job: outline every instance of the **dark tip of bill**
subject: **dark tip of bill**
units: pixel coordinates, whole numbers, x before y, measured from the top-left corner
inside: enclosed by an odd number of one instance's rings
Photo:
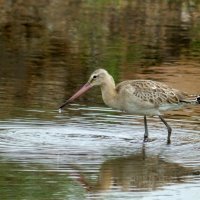
[[[62,108],[63,108],[69,103],[68,99],[66,102],[62,104],[59,108],[59,112],[63,111],[62,110]]]

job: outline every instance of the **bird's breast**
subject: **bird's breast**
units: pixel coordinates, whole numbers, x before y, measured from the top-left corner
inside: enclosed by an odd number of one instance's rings
[[[138,115],[148,115],[150,116],[159,115],[160,113],[158,108],[153,106],[149,106],[149,105],[145,103],[141,104],[143,103],[136,104],[138,103],[124,103],[123,105],[122,103],[121,110],[122,110],[126,112],[126,113]]]

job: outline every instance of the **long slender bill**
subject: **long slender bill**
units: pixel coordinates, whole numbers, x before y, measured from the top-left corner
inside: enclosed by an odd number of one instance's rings
[[[80,96],[90,89],[92,86],[90,83],[87,83],[81,87],[73,96],[66,101],[65,102],[65,103],[60,106],[59,109],[59,113],[63,112],[62,111],[62,107],[63,108],[69,103],[73,101]]]

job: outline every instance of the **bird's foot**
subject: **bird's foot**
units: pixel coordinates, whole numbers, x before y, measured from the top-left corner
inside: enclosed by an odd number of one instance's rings
[[[167,139],[167,145],[171,144],[171,140],[169,139]]]
[[[143,143],[144,141],[144,143],[148,142],[152,142],[156,140],[157,139],[153,138],[144,137]]]
[[[146,136],[144,136],[144,138],[143,142],[148,142],[149,138]]]

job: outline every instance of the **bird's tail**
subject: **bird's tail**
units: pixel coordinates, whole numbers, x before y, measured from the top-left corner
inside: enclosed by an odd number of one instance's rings
[[[200,104],[200,95],[198,96],[194,95],[196,96],[191,95],[193,96],[190,96],[190,98],[184,99],[180,101],[180,102],[188,104]]]
[[[199,95],[196,99],[196,103],[199,104],[200,104],[200,97]]]

